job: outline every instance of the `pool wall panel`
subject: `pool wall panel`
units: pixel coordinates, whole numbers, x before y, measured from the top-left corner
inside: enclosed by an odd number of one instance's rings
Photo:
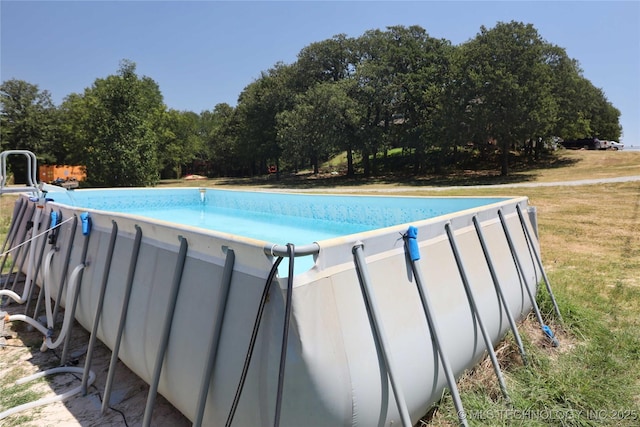
[[[189,245],[158,391],[189,418],[193,419],[222,285],[221,280],[227,250],[233,250],[236,257],[218,353],[205,409],[205,425],[223,425],[235,394],[263,289],[274,259],[263,250],[266,242],[121,214],[50,205],[63,212],[63,219],[88,210],[93,221],[86,267],[83,274],[76,318],[89,331],[94,319],[112,223],[116,221],[119,228],[97,337],[110,348],[114,346],[137,225],[143,236],[135,272],[130,303],[119,356],[126,365],[146,382],[151,381],[179,248],[179,235],[185,238]],[[399,414],[374,335],[354,265],[353,245],[362,244],[374,291],[412,420],[416,423],[439,398],[446,382],[435,352],[402,239],[409,223],[319,242],[320,250],[311,269],[294,277],[293,308],[284,386],[282,426],[366,426],[399,424]],[[480,360],[485,351],[481,333],[473,318],[450,245],[444,232],[446,223],[452,227],[481,316],[495,345],[502,339],[509,326],[502,311],[471,219],[475,214],[481,221],[491,256],[512,313],[522,319],[532,307],[512,259],[497,213],[503,211],[522,262],[525,281],[534,293],[540,273],[536,268],[515,209],[517,203],[526,211],[527,198],[519,198],[415,223],[421,255],[418,264],[442,332],[443,350],[457,376]],[[283,324],[286,269],[280,268],[276,286],[271,286],[254,353],[234,424],[241,426],[271,424],[274,415]],[[52,294],[56,296],[66,248],[72,245],[68,276],[81,259],[84,237],[78,222],[74,240],[70,242],[72,222],[61,226],[57,251],[52,263]]]

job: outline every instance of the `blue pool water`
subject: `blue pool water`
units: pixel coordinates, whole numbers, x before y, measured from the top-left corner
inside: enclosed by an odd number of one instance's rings
[[[63,193],[51,193],[54,201],[79,207],[139,215],[179,224],[219,231],[279,244],[293,243],[297,245],[306,244],[332,238],[421,220],[502,201],[505,198],[441,198],[311,195],[236,191],[207,189],[203,196],[197,188],[183,189],[76,190]]]

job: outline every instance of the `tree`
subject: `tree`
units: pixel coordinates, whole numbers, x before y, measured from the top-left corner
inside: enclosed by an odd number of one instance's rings
[[[54,113],[55,109],[48,91],[40,91],[38,86],[21,80],[12,79],[2,83],[0,87],[0,147],[4,150],[11,150],[20,149],[29,150],[41,156],[48,152],[54,130]]]
[[[592,105],[592,116],[591,120],[592,128],[592,135],[604,140],[619,140],[622,133],[622,128],[619,123],[620,111],[609,102],[601,89],[596,88],[597,98]]]
[[[158,152],[158,159],[161,171],[166,177],[179,178],[182,176],[182,166],[194,160],[203,149],[204,144],[202,139],[198,132],[200,117],[195,113],[187,111],[182,112],[172,109],[165,112],[161,119],[161,134],[159,139]]]
[[[355,66],[354,39],[349,38],[344,34],[340,34],[323,41],[313,43],[301,50],[296,61],[297,71],[300,77],[300,83],[305,89],[319,82],[337,82],[351,77],[355,70]]]
[[[55,162],[55,156],[51,155],[55,136],[56,120],[55,109],[48,91],[40,91],[38,86],[22,80],[12,79],[2,83],[0,87],[0,150],[29,150],[36,154],[40,161],[49,162]],[[23,159],[9,159],[10,163],[9,168],[12,172],[17,182],[26,182],[27,166]]]
[[[204,148],[202,153],[201,160],[208,161],[211,165],[211,173],[216,176],[230,176],[238,174],[242,168],[242,164],[239,160],[243,157],[239,151],[237,133],[238,135],[238,123],[236,111],[233,107],[226,103],[216,104],[213,111],[203,111],[200,115],[200,135],[204,142]]]
[[[355,148],[360,148],[359,139],[362,133],[360,118],[356,119],[357,106],[356,99],[356,68],[360,64],[358,39],[350,38],[343,34],[339,34],[329,39],[314,43],[302,49],[295,64],[298,76],[295,87],[298,93],[303,93],[308,90],[318,90],[315,85],[326,83],[333,83],[340,84],[331,90],[339,90],[342,106],[341,113],[344,117],[339,121],[343,127],[342,132],[333,142],[333,146],[341,147],[347,153],[347,176],[353,176],[355,172],[353,156]],[[343,102],[348,100],[351,104],[349,107]],[[280,119],[279,126],[284,122],[284,117]]]
[[[392,26],[385,31],[377,30],[368,31],[356,40],[358,60],[355,65],[357,85],[355,96],[361,104],[364,130],[361,141],[365,174],[375,166],[376,152],[382,148],[385,152],[388,148],[400,146],[414,152],[414,164],[416,173],[422,168],[424,154],[428,146],[432,145],[442,133],[439,119],[443,90],[449,79],[449,64],[452,47],[448,41],[431,38],[424,29],[418,26]],[[369,154],[373,155],[374,165],[368,166]]]
[[[69,109],[69,119],[78,121],[71,126],[76,137],[72,148],[77,154],[77,159],[86,167],[87,181],[92,186],[143,186],[152,185],[157,181],[159,173],[158,152],[160,141],[159,126],[164,116],[165,107],[157,84],[148,77],[139,78],[135,72],[135,63],[126,60],[121,62],[118,73],[102,79],[97,79],[91,87],[85,90],[83,96],[74,96],[67,101],[65,107]]]
[[[279,163],[282,152],[277,139],[277,125],[276,118],[277,114],[290,108],[294,105],[296,74],[295,66],[279,63],[267,72],[263,72],[260,78],[246,87],[240,95],[236,112],[239,120],[238,135],[238,152],[246,156],[245,160],[248,166],[248,172],[252,175],[263,173],[267,168],[268,163],[275,162],[278,170],[280,170]]]
[[[326,159],[332,154],[348,145],[348,130],[354,126],[355,102],[345,93],[344,80],[339,82],[332,82],[318,83],[304,93],[297,96],[295,105],[292,109],[279,113],[277,117],[278,127],[278,139],[283,150],[288,153],[287,159],[293,163],[294,168],[308,158],[316,175],[319,171],[319,162]],[[350,164],[351,172],[354,166],[351,158]]]
[[[365,177],[374,172],[374,166],[370,161],[370,156],[375,156],[379,149],[385,146],[385,135],[389,130],[389,123],[400,101],[400,94],[396,92],[393,84],[394,74],[394,65],[388,59],[388,38],[386,33],[380,30],[371,30],[366,32],[355,41],[356,62],[354,77],[356,83],[353,88],[351,94],[358,103],[359,117],[360,122],[353,133],[353,144],[361,153]]]
[[[583,76],[583,72],[576,60],[570,59],[563,48],[553,45],[548,45],[545,54],[546,62],[552,71],[551,89],[557,105],[556,116],[552,127],[551,134],[566,139],[577,139],[589,137],[598,137],[604,139],[615,140],[619,139],[621,132],[619,121],[620,112],[609,102],[601,89],[594,87],[592,83]]]
[[[414,151],[414,169],[416,173],[422,171],[426,165],[424,161],[426,152],[429,148],[443,144],[442,105],[444,101],[444,89],[450,80],[450,67],[452,47],[449,41],[430,37],[424,29],[418,26],[405,27],[396,26],[388,28],[387,34],[388,40],[388,61],[393,70],[392,88],[398,99],[394,111],[393,128],[398,129],[399,142]]]
[[[84,156],[82,148],[88,136],[85,126],[88,121],[90,111],[83,95],[72,93],[65,98],[58,109],[59,123],[58,132],[61,148],[66,155],[64,162],[72,164],[84,164]]]
[[[458,56],[460,73],[457,82],[457,103],[464,112],[463,116],[475,141],[484,144],[496,141],[501,152],[500,166],[502,175],[507,175],[509,167],[509,153],[511,148],[519,146],[532,137],[548,134],[554,116],[555,100],[552,95],[550,83],[551,79],[550,69],[545,62],[545,43],[532,25],[512,21],[508,23],[499,23],[492,29],[488,29],[483,26],[476,38],[462,45]]]

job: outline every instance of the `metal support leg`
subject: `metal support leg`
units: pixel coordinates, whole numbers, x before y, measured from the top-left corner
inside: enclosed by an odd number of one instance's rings
[[[16,223],[18,222],[18,218],[22,219],[21,218],[24,202],[24,198],[18,198],[14,204],[9,228],[6,235],[1,250],[3,254],[7,248],[7,245],[13,236],[15,232]],[[11,245],[8,246],[11,247]]]
[[[38,314],[40,311],[41,304],[43,303],[45,294],[46,293],[44,288],[47,284],[45,282],[49,279],[45,276],[43,276],[43,285],[40,290],[38,294],[38,296],[35,307],[33,313],[32,318],[37,320],[38,318]],[[45,258],[45,263],[47,262],[51,262],[48,256],[46,260]]]
[[[75,316],[75,312],[78,298],[82,281],[83,273],[86,266],[86,259],[88,250],[88,246],[90,238],[90,234],[85,234],[80,262],[83,267],[79,272],[78,281],[78,285],[76,286],[71,307],[69,307],[69,301],[65,302],[66,306],[66,310],[71,310],[70,318],[72,323]],[[67,359],[68,349],[72,333],[71,324],[65,337],[61,359],[61,366],[65,365]]]
[[[44,287],[46,282],[52,279],[45,273],[49,272],[51,260],[49,253],[45,259],[45,265],[39,264],[41,269],[44,269],[43,276],[43,285],[39,292],[35,308],[33,313],[32,318],[37,319],[40,311],[40,307],[44,299],[45,294]],[[58,236],[60,229],[62,216],[58,211],[56,221],[53,229],[48,233],[48,242],[51,247],[50,253],[52,258],[59,249],[56,245]],[[53,222],[51,216],[52,210],[50,213],[50,227]]]
[[[516,205],[516,209],[523,229],[530,249],[533,253],[543,277],[545,284],[553,305],[555,313],[559,321],[562,322],[563,320],[561,315],[551,287],[550,283],[543,266],[541,258],[539,253],[536,249],[533,242],[534,242],[531,235],[522,212],[519,205]]]
[[[25,261],[27,262],[26,269],[26,274],[24,282],[25,289],[29,291],[32,289],[32,285],[35,285],[34,272],[35,268],[37,275],[36,256],[38,241],[41,238],[40,233],[42,222],[41,218],[45,207],[45,203],[42,198],[39,198],[37,202],[34,216],[31,236],[29,239],[28,251],[25,251],[25,255],[23,258],[23,263],[20,268],[22,270]],[[13,291],[17,283],[15,279],[12,289]],[[20,298],[21,304],[24,298]],[[29,292],[27,294],[23,294],[25,298]],[[18,275],[16,275],[16,279],[17,279]]]
[[[436,348],[437,353],[444,372],[458,417],[461,426],[468,426],[466,415],[459,393],[454,375],[450,365],[444,354],[443,348],[440,339],[440,331],[430,300],[429,296],[424,285],[424,281],[422,277],[422,271],[416,263],[420,258],[417,240],[414,244],[414,249],[411,249],[411,239],[417,239],[417,230],[413,226],[405,236],[405,247],[422,305],[429,329],[432,341]]]
[[[558,346],[558,342],[551,331],[548,326],[544,324],[539,308],[534,295],[533,295],[525,277],[523,267],[514,244],[504,216],[501,210],[498,210],[498,215],[506,238],[516,267],[517,273],[522,285],[526,290],[532,304],[534,312],[542,330],[552,341],[554,346]]]
[[[16,228],[14,236],[10,245],[11,249],[15,247],[14,243],[19,245],[26,241],[26,237],[28,231],[26,227],[23,227],[21,231],[19,226],[22,222],[25,214],[30,219],[33,215],[33,211],[35,208],[35,203],[31,204],[25,201],[25,210],[21,218],[16,225]],[[11,262],[10,268],[6,276],[2,289],[6,289],[8,285],[9,281],[17,262],[20,253],[25,250],[22,246],[16,253],[11,256],[12,261]]]
[[[116,222],[112,220],[112,229],[106,256],[104,270],[102,278],[98,300],[98,304],[95,313],[89,342],[87,352],[83,374],[81,388],[81,392],[83,396],[87,394],[87,385],[91,368],[93,353],[95,344],[97,337],[97,330],[100,322],[106,289],[117,236],[118,232],[118,227]]]
[[[15,291],[18,281],[24,268],[25,263],[31,251],[35,246],[32,236],[36,234],[35,224],[32,229],[31,237],[26,238],[28,233],[25,233],[26,243],[25,245],[21,247],[20,255],[21,259],[19,263],[19,266],[13,278],[13,282],[11,286],[11,291]],[[25,282],[27,280],[25,275]]]
[[[465,291],[467,295],[472,314],[475,318],[481,331],[485,344],[494,368],[494,371],[498,380],[504,398],[508,401],[510,400],[506,387],[494,349],[492,341],[481,317],[479,313],[475,298],[458,249],[454,234],[449,223],[446,223],[445,228],[448,238]]]
[[[31,248],[35,246],[33,239],[34,236],[38,234],[39,219],[41,212],[37,207],[36,203],[33,203],[34,209],[30,216],[33,220],[30,228],[31,234],[29,237],[28,229],[25,229],[24,237],[21,239],[21,243],[24,243],[20,250],[16,255],[16,262],[18,257],[20,257],[19,266],[13,279],[13,282],[10,290],[14,292],[21,272],[24,268],[24,265],[31,253]],[[13,266],[15,266],[15,262]]]
[[[155,362],[153,374],[144,414],[142,426],[149,427],[151,423],[151,418],[155,401],[166,350],[169,342],[170,333],[181,282],[188,246],[187,241],[184,237],[180,236],[180,245],[177,262],[170,291],[165,320],[162,331],[161,339]]]
[[[60,279],[57,297],[55,303],[52,316],[54,323],[58,312],[66,278],[69,266],[71,254],[77,226],[78,218],[74,214],[74,219],[72,223],[71,229],[64,260],[64,263]]]
[[[140,227],[136,225],[136,231],[129,268],[128,272],[127,281],[125,285],[125,294],[123,300],[116,338],[112,352],[109,368],[107,376],[101,410],[103,414],[109,405],[111,390],[118,358],[120,344],[126,321],[132,286],[136,268],[142,234]]]
[[[35,287],[37,287],[36,282],[37,282],[38,274],[40,271],[45,249],[46,249],[46,242],[48,234],[48,230],[43,237],[43,243],[41,247],[39,252],[38,259],[35,265],[37,266],[32,281],[32,285],[26,298],[24,313],[26,315],[28,311]],[[50,217],[47,221],[46,227],[47,231],[50,227],[51,221]]]
[[[476,216],[474,216],[472,220],[474,224],[479,241],[493,281],[493,283],[502,306],[504,309],[511,328],[511,330],[515,339],[521,355],[524,365],[528,364],[526,353],[515,321],[505,297],[499,282],[498,276],[495,270],[481,227]]]
[[[227,249],[226,254],[226,258],[221,283],[221,288],[216,311],[217,315],[214,326],[214,330],[212,334],[208,352],[208,360],[203,374],[203,378],[198,397],[196,415],[193,427],[200,427],[202,424],[207,397],[215,365],[221,334],[232,276],[235,259],[235,252],[231,249]]]
[[[379,311],[371,285],[371,281],[366,266],[366,261],[363,254],[363,244],[359,241],[352,249],[357,273],[366,306],[372,321],[372,331],[382,353],[384,365],[390,382],[392,387],[402,423],[403,427],[413,427],[402,389],[399,384],[396,377],[388,341],[386,337],[380,317]]]
[[[9,229],[2,247],[2,251],[3,255],[2,260],[0,264],[0,272],[4,270],[5,263],[9,255],[10,251],[9,249],[13,248],[14,241],[17,233],[18,224],[20,224],[24,215],[27,206],[25,201],[23,198],[19,198],[14,205],[14,209]],[[8,242],[8,248],[6,247]]]

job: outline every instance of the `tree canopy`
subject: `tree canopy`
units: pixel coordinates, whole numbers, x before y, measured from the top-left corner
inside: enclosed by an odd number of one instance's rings
[[[53,112],[54,106],[48,91],[40,91],[38,86],[21,80],[12,79],[2,83],[0,87],[0,146],[2,150],[19,148],[36,152],[49,152],[53,136],[54,116]]]
[[[160,124],[171,125],[164,114],[165,108],[158,85],[148,77],[139,78],[135,72],[135,63],[123,61],[117,74],[98,80],[80,96],[74,96],[72,102],[67,106],[71,114],[69,121],[78,134],[69,142],[69,150],[86,169],[88,183],[97,186],[144,186],[154,184],[159,177],[158,151],[161,141],[160,136],[164,129]]]
[[[551,141],[589,137],[618,140],[620,136],[619,112],[607,99],[604,92],[584,77],[577,61],[568,57],[565,50],[544,40],[533,25],[514,21],[481,28],[475,37],[455,47],[448,40],[432,38],[421,26],[399,26],[370,30],[355,38],[342,34],[304,46],[293,64],[278,63],[247,85],[238,98],[237,106],[218,104],[211,110],[198,113],[167,109],[158,84],[149,77],[136,75],[136,64],[125,59],[116,74],[98,79],[81,94],[69,94],[59,107],[54,106],[48,92],[26,82],[14,79],[3,82],[0,88],[1,115],[0,142],[3,149],[30,149],[46,162],[73,163],[85,166],[90,186],[133,186],[152,185],[161,177],[180,177],[185,171],[216,176],[246,176],[266,173],[273,164],[277,171],[295,171],[308,168],[318,174],[322,162],[339,153],[347,153],[346,175],[387,173],[420,174],[492,164],[504,176],[518,158],[522,164],[534,164]],[[394,153],[394,162],[387,161],[390,152]]]

